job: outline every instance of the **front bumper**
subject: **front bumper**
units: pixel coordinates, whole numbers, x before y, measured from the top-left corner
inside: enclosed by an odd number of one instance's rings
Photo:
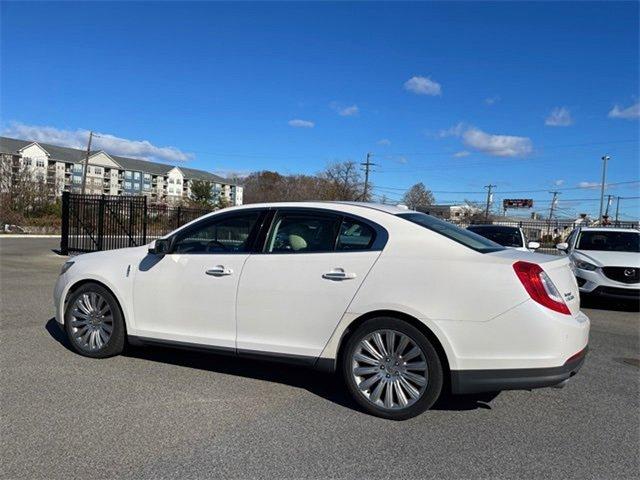
[[[588,348],[585,348],[567,360],[564,365],[558,367],[496,370],[460,370],[451,372],[451,389],[453,394],[466,394],[507,390],[527,390],[558,385],[575,375],[579,370],[584,362]]]
[[[580,269],[576,269],[576,279],[579,286],[579,290],[581,294],[589,294],[616,299],[636,299],[640,298],[640,284],[636,283],[624,283],[608,278],[603,272],[601,268],[592,271]]]

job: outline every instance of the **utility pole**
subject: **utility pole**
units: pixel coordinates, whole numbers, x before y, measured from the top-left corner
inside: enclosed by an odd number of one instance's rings
[[[363,201],[368,201],[369,199],[368,193],[369,189],[369,179],[370,167],[377,165],[373,163],[370,160],[372,153],[367,153],[366,162],[360,164],[365,167],[365,174],[364,191],[362,197]]]
[[[491,201],[492,201],[492,189],[498,186],[496,185],[492,185],[490,184],[484,187],[484,188],[488,189],[487,193],[487,197],[485,215],[485,220],[488,220]]]
[[[607,194],[607,202],[605,210],[605,216],[608,216],[609,207],[611,204],[611,200],[613,196],[614,195],[609,194],[608,196]]]
[[[553,197],[551,202],[548,220],[548,234],[552,233],[551,232],[551,223],[555,207],[557,203],[557,196],[561,193],[557,191],[552,191],[554,192],[549,192],[553,194]]]
[[[86,181],[88,166],[88,162],[90,154],[93,135],[93,131],[90,131],[88,141],[87,149],[84,164],[82,182],[82,188],[81,190],[82,194],[85,194],[86,185]]]
[[[617,198],[616,207],[615,219],[615,223],[616,227],[618,225],[619,213],[619,206],[621,197],[619,195]]]
[[[606,167],[607,163],[610,159],[610,156],[605,155],[601,158],[603,162],[602,178],[601,189],[600,203],[599,214],[599,221],[602,225],[603,206],[604,198],[604,194],[606,178]]]

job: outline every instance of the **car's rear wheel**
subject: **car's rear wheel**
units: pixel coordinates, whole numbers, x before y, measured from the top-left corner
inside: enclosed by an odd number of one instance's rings
[[[65,314],[65,329],[70,343],[77,352],[88,357],[101,358],[113,356],[122,352],[125,341],[125,330],[122,313],[118,303],[112,293],[101,285],[94,283],[85,283],[72,293],[67,303]]]
[[[385,318],[370,319],[357,329],[349,338],[342,359],[342,371],[347,387],[358,404],[366,411],[380,417],[397,420],[404,420],[420,414],[432,406],[439,396],[442,389],[443,379],[442,365],[436,350],[424,334],[408,323],[394,318]]]

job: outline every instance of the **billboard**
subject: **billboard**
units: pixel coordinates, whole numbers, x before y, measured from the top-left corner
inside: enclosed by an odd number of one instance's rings
[[[503,209],[528,208],[533,208],[533,199],[503,199]]]

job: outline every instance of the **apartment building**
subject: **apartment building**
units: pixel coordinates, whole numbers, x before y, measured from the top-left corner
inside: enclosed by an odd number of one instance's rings
[[[223,197],[229,205],[242,205],[242,186],[232,181],[206,171],[113,155],[101,150],[90,152],[87,169],[85,193],[90,194],[119,195],[146,195],[153,202],[174,203],[190,197],[193,182],[199,180],[211,182],[214,202]],[[0,137],[0,154],[5,161],[10,161],[12,165],[28,168],[35,179],[44,180],[52,186],[57,196],[61,195],[63,191],[81,193],[86,151],[25,140]]]

